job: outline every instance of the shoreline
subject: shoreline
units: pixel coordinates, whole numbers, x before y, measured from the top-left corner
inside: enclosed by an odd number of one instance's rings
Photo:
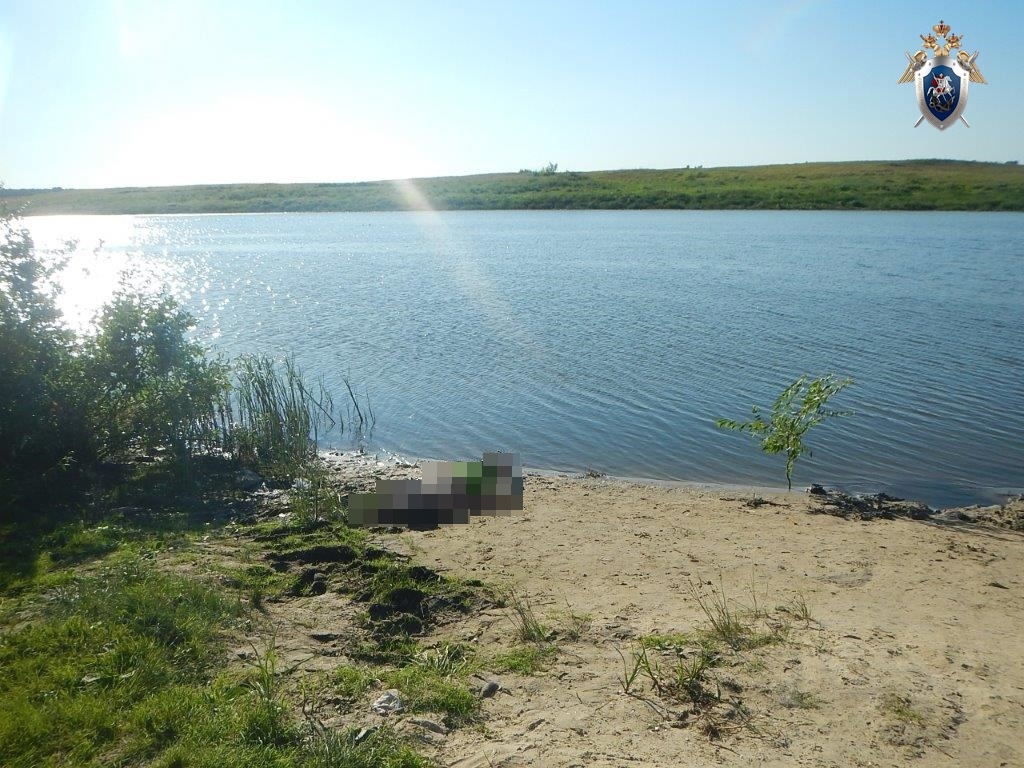
[[[917,504],[928,504],[910,496],[892,496],[877,487],[867,490],[852,490],[849,486],[841,484],[812,483],[796,485],[791,489],[781,485],[768,485],[739,482],[720,482],[701,480],[672,480],[632,475],[615,475],[602,472],[565,470],[542,467],[523,467],[523,474],[550,478],[603,480],[611,484],[633,485],[643,487],[662,488],[738,494],[785,496],[802,499],[807,497],[810,486],[819,485],[828,490],[852,497],[867,497],[888,496],[895,500]],[[417,469],[422,462],[451,460],[410,456],[381,449],[375,451],[356,449],[342,450],[335,447],[322,447],[317,454],[329,460],[329,464],[337,464],[340,470],[348,472],[360,469],[373,469],[370,464],[377,462],[376,468],[387,471]],[[957,504],[927,505],[936,512],[944,512],[1007,505],[1024,498],[1024,487],[988,488],[987,499],[970,504]]]
[[[615,494],[633,489],[637,492],[677,492],[686,496],[705,497],[711,495],[731,494],[738,498],[731,499],[720,497],[720,501],[742,503],[747,506],[805,505],[816,501],[828,507],[835,507],[837,516],[860,516],[863,520],[875,517],[900,517],[941,522],[975,522],[1013,530],[1024,530],[1024,493],[1013,492],[1000,496],[996,503],[932,507],[918,500],[893,497],[883,493],[851,494],[840,488],[813,484],[792,489],[779,486],[646,478],[583,472],[575,472],[523,466],[523,478],[565,484],[584,482]],[[417,473],[422,462],[445,460],[411,457],[385,451],[375,452],[330,449],[317,452],[331,471],[341,476],[381,479],[397,479]],[[819,488],[819,493],[811,493],[812,488]]]

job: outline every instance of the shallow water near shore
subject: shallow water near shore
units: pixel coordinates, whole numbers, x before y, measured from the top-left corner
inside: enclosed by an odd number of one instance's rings
[[[834,403],[857,414],[822,425],[807,438],[815,454],[800,461],[793,483],[817,482],[854,491],[882,491],[939,506],[991,502],[1024,486],[1024,215],[963,213],[628,211],[292,214],[116,217],[44,217],[26,220],[41,247],[72,238],[80,241],[65,273],[63,305],[81,328],[113,288],[119,270],[132,268],[134,283],[164,287],[199,317],[199,337],[225,353],[294,351],[300,363],[339,392],[346,374],[368,391],[378,420],[369,445],[405,455],[471,459],[488,450],[518,451],[526,466],[668,480],[776,487],[783,480],[783,459],[761,455],[754,440],[715,429],[715,417],[746,418],[753,403],[765,406],[800,373],[838,372],[858,382]],[[348,443],[329,434],[324,445]]]

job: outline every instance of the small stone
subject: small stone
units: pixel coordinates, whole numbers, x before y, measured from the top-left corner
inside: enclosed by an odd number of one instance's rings
[[[371,704],[371,708],[379,714],[384,715],[400,712],[404,710],[404,702],[397,689],[390,689],[386,691]]]
[[[822,485],[816,484],[811,484],[807,491],[808,494],[813,495],[826,495],[826,490]]]
[[[334,641],[340,638],[340,634],[333,632],[310,632],[310,638],[319,642],[325,643]]]
[[[418,726],[430,731],[443,735],[448,733],[448,728],[441,723],[425,718],[410,718],[409,722],[414,725]]]

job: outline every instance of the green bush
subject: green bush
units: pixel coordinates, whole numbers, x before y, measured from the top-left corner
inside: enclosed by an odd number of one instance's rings
[[[79,338],[65,327],[56,305],[53,278],[63,264],[59,257],[49,261],[37,254],[31,238],[12,213],[0,211],[0,506],[16,508],[38,507],[68,483],[53,482],[53,477],[74,463],[166,451],[169,469],[178,481],[190,477],[193,457],[213,451],[230,452],[236,460],[277,474],[292,475],[305,471],[316,454],[318,436],[345,425],[321,379],[307,381],[291,356],[280,363],[261,355],[242,356],[232,368],[222,360],[208,357],[205,349],[189,337],[197,320],[170,297],[121,291],[99,312],[93,333]],[[372,408],[345,380],[349,397],[348,420],[359,435],[373,424]],[[337,510],[322,508],[318,483],[311,514],[315,521]]]
[[[51,259],[38,254],[31,237],[14,214],[0,209],[0,381],[0,503],[14,509],[60,483],[50,483],[51,476],[74,463],[86,463],[98,457],[122,455],[129,451],[166,448],[174,459],[185,462],[196,453],[224,443],[217,415],[229,388],[228,367],[220,361],[207,359],[202,348],[187,337],[196,320],[169,298],[120,293],[100,312],[94,337],[78,338],[64,325],[55,301],[54,277],[63,265],[62,253]]]
[[[103,308],[98,323],[98,334],[84,343],[85,365],[88,372],[88,385],[96,394],[89,418],[102,453],[117,454],[132,448],[147,450],[163,447],[170,450],[175,459],[186,460],[198,451],[211,448],[218,443],[217,407],[228,391],[228,367],[220,361],[207,359],[203,348],[188,339],[187,333],[195,324],[195,319],[171,298],[122,293]]]
[[[34,471],[49,468],[71,454],[88,454],[90,448],[84,410],[72,384],[77,380],[73,336],[63,325],[49,281],[61,265],[60,259],[48,264],[37,255],[30,234],[18,225],[18,218],[0,208],[0,361],[0,476],[18,467]]]
[[[786,453],[785,471],[788,489],[792,489],[792,476],[796,462],[804,453],[811,453],[803,441],[804,434],[828,418],[850,415],[850,412],[835,411],[824,408],[829,400],[853,383],[852,378],[840,379],[832,374],[810,380],[806,373],[784,389],[772,405],[769,421],[765,422],[757,405],[752,408],[753,421],[739,422],[728,419],[716,419],[716,426],[723,429],[745,432],[760,439],[762,450],[768,454]]]

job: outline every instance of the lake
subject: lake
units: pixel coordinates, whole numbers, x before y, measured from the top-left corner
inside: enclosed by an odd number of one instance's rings
[[[170,291],[198,316],[200,339],[227,354],[293,352],[306,372],[323,374],[337,392],[345,374],[368,392],[377,419],[369,446],[415,457],[478,459],[484,450],[518,451],[525,466],[670,480],[784,486],[783,457],[762,455],[752,438],[715,429],[714,418],[746,419],[753,404],[766,405],[799,374],[835,372],[856,380],[833,404],[856,414],[821,425],[806,439],[814,453],[798,463],[793,485],[817,482],[854,491],[882,491],[939,505],[989,503],[1024,486],[1024,215],[959,213],[679,211],[464,212],[43,217],[25,220],[41,246],[72,237],[79,241],[63,277],[62,305],[81,328],[128,268],[131,282]],[[346,440],[330,435],[325,442],[344,447]]]

